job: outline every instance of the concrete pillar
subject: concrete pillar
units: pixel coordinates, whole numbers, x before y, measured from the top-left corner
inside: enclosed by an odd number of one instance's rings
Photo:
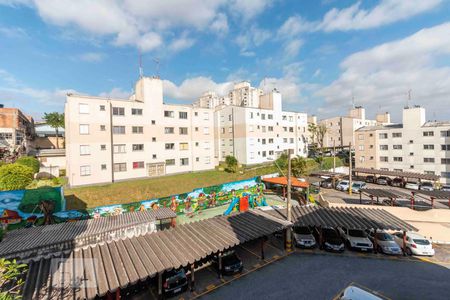
[[[220,252],[218,255],[218,275],[219,279],[222,279],[222,257]]]
[[[158,273],[158,299],[162,299],[163,298],[162,283],[162,273]]]
[[[195,269],[194,264],[192,264],[190,269],[191,273],[191,286],[190,288],[191,292],[195,291],[195,276],[194,278],[195,273]]]
[[[434,208],[434,197],[430,197],[431,203],[431,208]]]

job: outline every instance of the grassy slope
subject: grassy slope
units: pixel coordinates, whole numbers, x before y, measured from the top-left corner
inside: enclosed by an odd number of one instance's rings
[[[247,170],[244,174],[228,173],[216,170],[183,174],[161,177],[120,182],[99,186],[93,186],[74,188],[65,190],[65,195],[67,202],[67,209],[77,209],[90,208],[104,205],[128,203],[133,202],[188,192],[192,191],[193,189],[227,182],[245,179],[260,175],[278,172],[275,166],[267,166],[252,170]]]

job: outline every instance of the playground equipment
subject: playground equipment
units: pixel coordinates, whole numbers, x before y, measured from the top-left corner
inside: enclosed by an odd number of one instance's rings
[[[247,211],[249,207],[254,208],[258,206],[266,206],[268,205],[264,196],[263,195],[259,195],[243,194],[242,197],[235,196],[233,197],[231,202],[227,209],[224,213],[225,216],[230,214],[233,211],[241,211],[239,212]]]

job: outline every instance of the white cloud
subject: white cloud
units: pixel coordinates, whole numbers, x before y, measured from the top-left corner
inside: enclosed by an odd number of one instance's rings
[[[249,20],[262,13],[272,5],[274,1],[272,0],[233,0],[229,2],[229,4],[231,10],[234,14],[238,15],[245,20]]]
[[[371,9],[362,9],[360,1],[349,7],[341,9],[334,8],[327,12],[318,28],[327,32],[339,30],[343,31],[365,29],[373,28],[393,23],[399,21],[404,20],[416,15],[430,10],[438,6],[443,0],[406,0],[382,0],[380,3]]]
[[[368,111],[375,111],[381,107],[384,111],[389,109],[394,116],[399,116],[401,109],[406,103],[407,91],[412,88],[413,103],[431,107],[442,107],[442,103],[449,103],[450,97],[450,67],[440,64],[440,59],[444,57],[450,57],[450,22],[433,27],[421,30],[412,35],[400,40],[386,43],[367,50],[355,53],[346,58],[340,65],[342,72],[338,79],[315,94],[325,99],[327,113],[331,114],[349,107],[353,91],[357,103],[365,106]],[[441,117],[448,118],[443,110],[439,110]]]
[[[314,78],[320,76],[321,72],[321,71],[320,67],[319,69],[315,69],[317,70],[313,73],[313,76]]]
[[[241,34],[237,36],[235,40],[236,44],[240,47],[241,55],[246,56],[254,56],[254,49],[260,46],[265,42],[271,37],[271,32],[267,30],[259,28],[253,25],[246,32]]]
[[[280,37],[285,37],[283,38],[289,37],[296,36],[304,32],[312,31],[316,25],[314,22],[310,22],[297,15],[296,15],[289,17],[282,25],[278,30],[277,35]]]
[[[288,41],[285,46],[284,49],[284,54],[289,58],[294,58],[297,56],[298,56],[300,49],[301,48],[303,44],[303,40],[299,39],[293,39],[289,41]]]
[[[169,46],[168,49],[173,52],[178,52],[185,49],[192,47],[194,45],[195,41],[193,38],[188,37],[188,35],[185,31],[180,37],[173,40],[172,41]]]
[[[111,98],[114,99],[127,99],[131,96],[133,92],[131,91],[126,91],[120,88],[116,87],[111,90],[112,91],[107,92],[103,92],[98,95],[101,97]]]
[[[79,57],[80,60],[88,62],[98,62],[102,61],[105,57],[105,54],[96,52],[86,52],[88,53],[81,54]]]
[[[220,95],[225,95],[231,88],[233,84],[232,82],[217,83],[209,77],[200,76],[186,79],[179,85],[177,85],[171,81],[167,80],[163,80],[163,85],[165,97],[176,100],[193,102],[206,91],[213,91]]]
[[[222,13],[219,13],[216,18],[212,23],[210,27],[213,31],[223,35],[227,34],[229,29],[228,24],[228,20],[226,15]]]
[[[24,29],[19,27],[0,27],[0,35],[10,38],[18,38],[27,37],[28,35]]]

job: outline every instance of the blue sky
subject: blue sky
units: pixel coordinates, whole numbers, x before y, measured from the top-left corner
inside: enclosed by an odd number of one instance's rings
[[[406,104],[408,91],[412,91],[411,103],[426,106],[428,119],[448,120],[450,111],[450,4],[448,0],[315,1],[259,0],[184,0],[159,1],[129,0],[122,1],[102,0],[95,1],[79,0],[0,0],[0,103],[20,108],[38,118],[48,111],[63,111],[66,92],[124,97],[132,93],[133,85],[138,76],[139,53],[141,53],[145,76],[156,75],[155,57],[159,60],[159,73],[164,82],[166,102],[191,103],[206,90],[214,90],[221,95],[235,82],[248,79],[255,86],[268,90],[275,87],[283,93],[284,109],[307,112],[322,118],[334,115],[346,115],[354,97],[355,104],[366,107],[368,116],[373,117],[377,111],[390,111],[396,121],[400,121],[401,109]]]

